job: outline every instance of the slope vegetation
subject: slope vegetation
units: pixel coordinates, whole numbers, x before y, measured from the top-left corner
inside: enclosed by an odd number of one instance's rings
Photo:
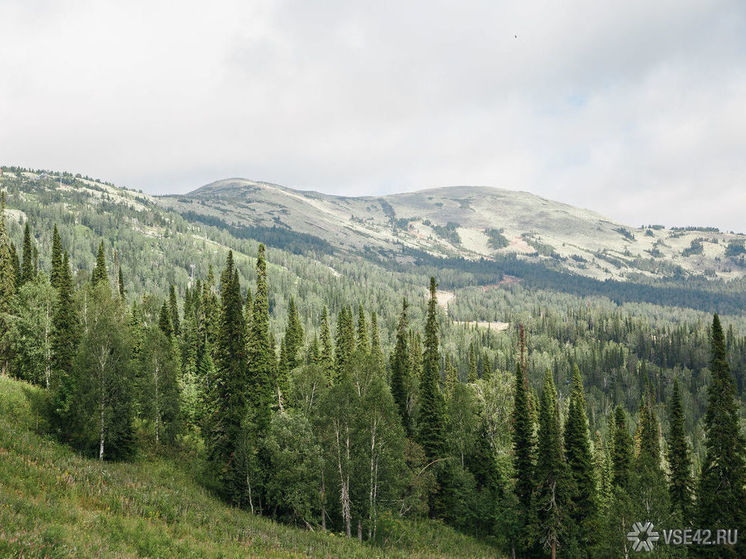
[[[217,558],[242,557],[495,557],[494,549],[432,521],[404,522],[389,518],[381,547],[372,547],[337,535],[287,526],[227,506],[207,492],[195,479],[196,459],[185,455],[163,457],[141,456],[135,463],[103,463],[83,458],[38,432],[44,428],[41,410],[45,404],[45,391],[22,382],[0,377],[0,557],[102,557]]]

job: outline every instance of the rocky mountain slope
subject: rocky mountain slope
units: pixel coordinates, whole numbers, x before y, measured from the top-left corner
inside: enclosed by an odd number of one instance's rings
[[[538,197],[530,193],[484,187],[449,187],[376,197],[335,196],[242,179],[225,179],[202,187],[186,195],[157,197],[157,203],[189,219],[236,228],[258,227],[288,230],[318,238],[338,251],[399,257],[408,252],[423,252],[435,256],[491,259],[511,253],[524,260],[542,262],[552,267],[592,278],[625,280],[642,275],[657,278],[693,275],[726,279],[743,277],[746,273],[745,236],[720,232],[713,228],[668,229],[661,226],[633,227],[616,223],[594,212]]]

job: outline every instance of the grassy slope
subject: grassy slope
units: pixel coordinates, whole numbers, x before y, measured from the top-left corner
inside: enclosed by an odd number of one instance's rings
[[[35,403],[44,400],[44,391],[24,383],[0,376],[0,557],[221,557],[281,557],[294,556],[349,557],[391,556],[396,557],[485,557],[498,555],[495,549],[433,522],[395,523],[386,548],[367,546],[335,535],[292,528],[227,506],[212,496],[195,481],[193,464],[189,460],[141,459],[132,463],[105,463],[83,458],[47,437],[37,434],[40,420]]]

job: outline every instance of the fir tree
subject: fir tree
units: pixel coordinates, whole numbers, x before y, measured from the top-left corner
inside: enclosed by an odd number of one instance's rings
[[[51,260],[50,283],[55,289],[59,289],[60,280],[63,273],[63,251],[61,239],[56,223],[53,228],[52,247]]]
[[[405,297],[402,302],[402,310],[398,322],[396,340],[394,351],[391,357],[391,392],[398,409],[403,425],[408,436],[411,436],[412,425],[408,407],[408,402],[409,396],[408,391],[410,372],[410,361],[408,343],[408,319],[407,314],[408,304]]]
[[[691,519],[692,497],[692,483],[690,449],[686,440],[684,422],[684,415],[679,386],[678,379],[674,379],[673,391],[670,409],[670,432],[667,456],[670,468],[670,478],[669,491],[673,512],[678,512],[683,520],[687,521]]]
[[[3,191],[2,196],[2,205],[0,209],[0,313],[9,313],[12,306],[12,300],[16,290],[16,271],[17,265],[13,260],[10,240],[7,232],[5,218],[5,194]]]
[[[288,309],[288,321],[285,333],[284,341],[286,346],[287,362],[287,370],[288,372],[295,368],[300,364],[298,355],[304,343],[304,331],[295,302],[291,296]]]
[[[276,358],[273,347],[274,339],[270,334],[269,319],[269,296],[264,245],[260,243],[256,265],[256,286],[251,327],[248,340],[248,358],[249,362],[248,375],[249,400],[254,411],[256,424],[259,433],[264,433],[269,426],[271,407],[273,400],[273,388],[272,384],[276,365]]]
[[[384,358],[381,346],[380,338],[377,321],[377,315],[374,310],[371,314],[371,322],[370,326],[371,334],[371,355],[375,363],[383,368]]]
[[[469,360],[468,358],[469,365],[468,382],[473,383],[478,380],[477,361],[474,348],[473,342],[469,347]]]
[[[13,304],[13,299],[16,289],[16,269],[17,265],[11,251],[12,246],[6,230],[5,215],[5,195],[3,191],[0,209],[0,332],[6,332],[8,327],[8,320],[7,316],[11,311]],[[0,336],[0,373],[7,374],[10,355],[5,336]]]
[[[366,353],[369,352],[370,348],[368,336],[368,330],[364,310],[361,302],[358,309],[357,338],[357,347]]]
[[[123,278],[123,274],[121,266],[120,266],[118,270],[118,289],[119,295],[122,300],[126,300],[126,291]]]
[[[348,367],[355,349],[355,341],[354,322],[351,309],[347,306],[343,306],[337,318],[337,325],[335,349],[335,362],[336,376],[337,380],[341,380],[346,377],[349,371]]]
[[[208,425],[206,440],[209,460],[213,464],[224,493],[238,503],[243,503],[247,492],[244,473],[236,459],[244,435],[245,421],[247,414],[247,360],[245,324],[242,309],[242,299],[232,252],[228,252],[225,268],[221,276],[221,321],[217,344],[216,380],[212,382],[211,415]],[[167,317],[168,308],[164,302]]]
[[[72,277],[69,264],[69,256],[65,251],[60,269],[60,275],[58,279],[57,296],[53,311],[51,339],[51,353],[50,357],[53,382],[54,388],[63,383],[68,383],[71,372],[76,351],[80,336],[79,329],[79,321],[75,307]],[[59,404],[63,405],[69,394],[60,394]],[[69,383],[62,390],[69,390]]]
[[[727,359],[724,335],[718,314],[714,314],[711,332],[711,362],[710,366],[712,377],[708,390],[708,402],[704,420],[706,453],[704,458],[697,496],[698,518],[701,523],[713,529],[743,527],[746,523],[746,493],[744,489],[746,482],[746,443],[739,427],[739,409],[733,380]],[[735,548],[719,549],[717,553],[744,556],[743,543]]]
[[[632,456],[632,439],[628,431],[626,414],[621,406],[617,406],[614,415],[614,436],[612,450],[612,477],[614,486],[620,489],[626,489],[629,482],[630,471]]]
[[[160,309],[158,324],[161,331],[165,334],[167,338],[171,339],[173,335],[173,331],[168,304],[164,301]]]
[[[556,391],[551,372],[547,371],[544,381],[539,418],[537,461],[535,473],[536,492],[535,515],[537,522],[537,533],[540,543],[549,550],[553,559],[555,558],[560,544],[566,541],[570,523],[568,512],[572,490],[572,477],[568,471],[562,446],[559,411],[556,395]]]
[[[332,382],[334,371],[334,363],[332,343],[327,307],[324,306],[321,317],[320,334],[320,342],[321,346],[320,351],[320,363],[322,368],[326,374],[329,381]]]
[[[444,439],[444,405],[439,387],[440,373],[440,364],[437,313],[436,281],[433,276],[430,281],[430,298],[427,311],[423,358],[423,367],[420,385],[419,432],[419,441],[427,456],[432,459],[439,457],[443,449]]]
[[[535,450],[534,425],[529,403],[530,395],[527,378],[521,365],[516,363],[516,376],[514,390],[514,405],[512,419],[513,466],[516,477],[515,491],[520,505],[519,515],[523,524],[527,523],[534,483],[534,454]]]
[[[95,286],[102,282],[109,284],[108,283],[108,277],[104,245],[102,240],[99,245],[96,261],[96,264],[92,274],[91,283]]]
[[[24,232],[23,249],[21,269],[20,285],[22,285],[33,280],[34,276],[33,249],[28,219],[25,224]]]
[[[590,547],[595,527],[592,522],[596,513],[596,478],[594,474],[594,461],[588,431],[588,422],[586,414],[584,392],[579,369],[575,364],[573,374],[573,383],[564,435],[566,459],[574,482],[572,498],[573,507],[571,515],[577,530],[580,543],[586,548]]]
[[[178,302],[174,285],[170,285],[169,290],[169,298],[168,309],[170,316],[171,326],[174,337],[179,337],[180,333],[180,320]]]

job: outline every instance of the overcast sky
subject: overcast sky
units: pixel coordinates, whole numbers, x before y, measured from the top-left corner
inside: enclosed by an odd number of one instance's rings
[[[80,172],[153,193],[186,192],[215,179],[238,176],[331,193],[377,194],[448,185],[487,185],[523,190],[595,210],[628,224],[709,225],[746,232],[746,3],[742,0],[513,1],[394,2],[380,1],[214,2],[0,0],[0,164]]]

